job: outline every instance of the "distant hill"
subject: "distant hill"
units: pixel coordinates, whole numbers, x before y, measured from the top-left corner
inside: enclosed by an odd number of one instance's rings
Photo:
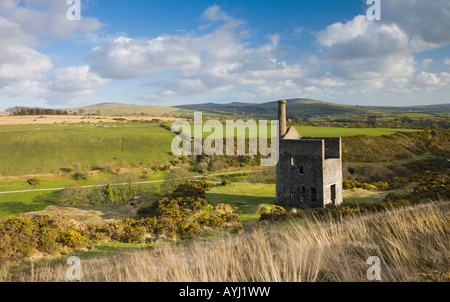
[[[420,113],[439,114],[446,115],[450,114],[450,104],[439,104],[437,105],[420,106],[400,107],[388,107],[384,106],[378,107],[372,107],[366,106],[365,108],[371,109],[384,112],[391,113]]]
[[[67,109],[69,111],[86,114],[95,114],[98,112],[103,115],[130,116],[146,115],[153,116],[161,116],[165,115],[174,116],[178,116],[183,114],[190,113],[190,111],[184,109],[172,107],[149,105],[134,105],[130,104],[110,103],[104,103],[100,104],[86,106]]]
[[[200,104],[183,105],[171,107],[151,105],[137,105],[114,103],[106,103],[67,109],[72,112],[81,112],[84,114],[95,114],[98,112],[103,115],[115,115],[136,116],[140,115],[161,116],[165,115],[170,116],[183,116],[187,115],[192,116],[194,111],[201,111],[206,115],[212,117],[244,117],[267,118],[275,118],[277,114],[277,110],[278,106],[277,101],[262,103],[248,103],[236,102],[225,104],[208,103]],[[397,107],[379,106],[359,106],[338,104],[310,99],[288,99],[288,115],[295,116],[299,116],[303,118],[314,118],[381,115],[394,114],[396,115],[416,113],[422,113],[438,115],[446,115],[450,114],[450,104],[423,106]]]
[[[389,114],[410,113],[450,114],[450,104],[423,106],[399,107],[358,106],[338,104],[309,99],[287,99],[288,107],[288,115],[295,115],[305,118],[335,116],[360,116]],[[277,101],[258,104],[239,103],[221,104],[216,104],[212,103],[192,105],[187,105],[177,106],[177,108],[208,112],[220,115],[243,115],[256,117],[275,117],[277,113]]]

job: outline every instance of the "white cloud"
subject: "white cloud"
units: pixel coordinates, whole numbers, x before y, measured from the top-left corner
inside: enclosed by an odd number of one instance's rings
[[[223,11],[219,5],[215,4],[206,9],[203,13],[201,17],[202,20],[207,21],[222,21],[227,22],[235,20],[234,18],[230,17],[227,13]]]
[[[444,64],[445,65],[450,66],[450,58],[448,58],[446,57],[443,62]]]
[[[86,33],[100,29],[102,25],[96,18],[82,16],[82,21],[68,21],[66,13],[70,6],[65,1],[45,0],[29,0],[25,1],[13,0],[2,0],[2,4],[0,7],[0,12],[9,20],[19,25],[22,30],[28,34],[33,36],[39,43],[46,43],[58,38],[66,39],[73,36],[78,33]]]
[[[52,69],[53,65],[50,57],[39,52],[28,46],[28,44],[34,42],[34,37],[25,33],[19,25],[0,16],[0,45],[3,45],[0,49],[0,89],[13,84],[15,81],[39,79],[43,73]],[[16,84],[15,87],[21,87],[21,84]]]
[[[388,24],[369,21],[366,16],[360,15],[345,23],[336,23],[331,25],[324,30],[317,33],[317,40],[319,44],[328,47],[328,55],[331,59],[342,60],[349,60],[363,58],[371,58],[415,52],[435,47],[435,44],[426,43],[419,39],[410,37],[396,24]]]
[[[71,66],[55,70],[51,74],[42,84],[46,89],[46,91],[39,93],[52,104],[59,104],[70,103],[75,104],[80,101],[82,101],[84,97],[94,94],[101,88],[107,84],[109,80],[101,78],[99,75],[91,71],[88,65],[81,66]]]
[[[203,13],[203,20],[218,22],[210,32],[197,34],[171,35],[164,35],[151,39],[134,39],[122,37],[105,46],[95,48],[86,56],[92,63],[92,70],[106,78],[123,79],[152,76],[169,70],[176,74],[157,81],[153,81],[147,85],[154,87],[153,93],[149,93],[145,98],[157,100],[189,95],[221,92],[231,90],[238,86],[247,85],[252,95],[267,83],[284,79],[295,79],[304,76],[301,64],[297,62],[289,63],[277,60],[277,54],[280,49],[281,36],[277,34],[267,35],[268,43],[258,47],[249,47],[244,37],[246,29],[242,26],[245,22],[230,17],[217,6],[212,6]]]
[[[191,71],[198,70],[201,66],[200,54],[192,50],[190,47],[192,39],[189,35],[179,36],[167,36],[158,37],[150,40],[142,39],[133,39],[125,37],[120,37],[116,39],[109,45],[92,49],[87,55],[87,59],[92,61],[92,69],[107,78],[120,79],[143,77],[154,75],[162,71],[170,70]]]
[[[45,98],[49,101],[62,103],[71,99],[76,99],[96,92],[98,87],[104,86],[107,81],[90,71],[88,66],[70,67],[54,70],[51,57],[35,49],[36,45],[44,45],[55,39],[66,39],[80,33],[89,33],[101,27],[101,23],[97,19],[86,17],[79,22],[66,20],[66,12],[69,6],[64,1],[42,0],[29,0],[25,1],[13,0],[1,0],[0,5],[0,59],[0,93],[15,97],[26,94]]]
[[[423,71],[434,61],[430,57],[419,62],[416,61],[414,54],[426,50],[438,48],[450,41],[450,2],[443,0],[434,1],[402,0],[383,1],[382,21],[369,21],[364,15],[356,16],[351,20],[344,23],[335,23],[316,33],[316,37],[318,44],[324,47],[324,54],[314,62],[316,83],[321,83],[320,79],[330,79],[345,83],[347,90],[352,89],[359,90],[361,94],[375,96],[380,93],[392,93],[392,95],[407,95],[413,92],[429,92],[438,89],[444,89],[448,83],[445,73],[431,73]]]
[[[397,56],[391,56],[378,58],[358,59],[350,61],[344,61],[336,62],[331,66],[332,73],[336,76],[350,80],[362,80],[366,81],[375,80],[384,80],[389,81],[394,78],[410,78],[416,70],[416,62],[413,56],[409,55],[401,55]]]
[[[30,48],[18,45],[4,47],[0,52],[0,82],[8,82],[14,80],[39,78],[43,72],[49,71],[53,67],[50,57],[42,54]]]

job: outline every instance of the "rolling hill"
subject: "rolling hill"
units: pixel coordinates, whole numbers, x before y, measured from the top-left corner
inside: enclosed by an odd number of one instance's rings
[[[168,115],[171,116],[178,116],[182,114],[190,113],[190,110],[183,109],[179,108],[162,106],[150,105],[138,105],[115,103],[104,103],[74,108],[67,109],[68,111],[77,112],[83,112],[83,114],[95,114],[98,112],[103,115],[122,116],[137,116],[141,115],[158,116]]]
[[[427,106],[395,107],[358,106],[338,104],[308,99],[291,99],[286,101],[288,102],[288,115],[295,115],[304,118],[335,116],[364,116],[373,115],[422,113],[435,114],[450,114],[450,104],[435,105]],[[231,115],[272,118],[276,116],[277,112],[277,101],[258,104],[239,103],[221,104],[208,103],[204,104],[178,106],[176,108],[193,110],[225,115]]]
[[[276,118],[278,105],[276,101],[262,103],[250,103],[236,102],[225,104],[209,103],[182,105],[170,107],[166,106],[148,105],[138,105],[115,103],[105,103],[66,109],[69,113],[74,112],[85,114],[97,114],[113,116],[153,116],[192,117],[194,112],[202,111],[205,116],[216,118],[261,118],[272,119]],[[395,107],[381,106],[359,106],[339,104],[309,99],[298,99],[288,99],[288,116],[293,117],[297,116],[305,119],[318,118],[322,119],[329,118],[366,117],[374,116],[394,119],[406,116],[418,118],[430,118],[442,120],[447,120],[450,113],[450,104],[446,104],[423,106]]]

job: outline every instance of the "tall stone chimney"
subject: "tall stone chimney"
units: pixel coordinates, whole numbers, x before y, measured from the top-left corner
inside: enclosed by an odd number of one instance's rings
[[[281,138],[285,135],[287,131],[286,114],[286,106],[287,102],[285,100],[282,100],[278,101],[278,116],[280,131],[280,138]]]

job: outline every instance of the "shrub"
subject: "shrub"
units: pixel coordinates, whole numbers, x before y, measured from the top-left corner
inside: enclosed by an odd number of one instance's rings
[[[39,229],[37,248],[38,250],[48,254],[53,253],[56,251],[60,248],[60,244],[58,242],[59,235],[60,235],[57,229],[46,227]]]
[[[339,216],[344,215],[355,214],[360,213],[360,209],[356,207],[353,207],[345,206],[339,209],[333,210],[331,213],[331,215],[336,217]]]
[[[272,208],[266,207],[262,209],[260,220],[261,221],[277,222],[284,221],[288,216],[285,209],[282,207],[276,206]]]
[[[184,197],[182,196],[191,197],[205,197],[207,182],[203,181],[186,181],[178,185],[178,187],[174,190],[172,194],[169,194],[173,197]]]
[[[123,243],[141,243],[145,241],[146,235],[146,228],[142,226],[132,225],[123,225],[123,230],[120,236],[119,237],[119,241]]]
[[[222,227],[224,223],[224,221],[221,217],[216,214],[207,214],[198,218],[198,220],[199,224],[204,226],[211,227],[215,228]]]
[[[226,224],[227,223],[240,223],[241,221],[238,215],[237,214],[227,213],[220,216]]]
[[[232,206],[228,204],[223,204],[223,203],[215,206],[215,211],[222,214],[231,213],[233,210]]]
[[[37,186],[41,184],[41,180],[38,178],[30,178],[32,179],[28,179],[27,182],[29,184],[33,186]]]
[[[73,230],[61,230],[59,233],[58,240],[65,246],[72,248],[79,248],[84,247],[87,243],[87,238],[83,236],[80,232]]]
[[[77,181],[82,180],[86,180],[88,177],[88,173],[86,172],[77,172],[72,175],[72,178]]]
[[[58,194],[57,202],[62,205],[73,206],[84,206],[89,204],[89,193],[86,189],[81,187],[77,185],[69,185]]]
[[[358,171],[358,168],[353,167],[349,167],[351,168],[348,168],[348,172],[353,175],[354,173],[355,175]]]
[[[199,237],[203,232],[201,227],[200,224],[196,223],[191,223],[181,222],[178,228],[178,232],[180,239],[185,239]]]
[[[223,186],[226,186],[231,185],[231,180],[227,179],[225,179],[222,183]]]
[[[35,228],[34,224],[30,219],[21,217],[14,217],[6,220],[0,224],[0,258],[10,258],[15,259],[28,257],[32,255],[37,245],[34,234]]]

